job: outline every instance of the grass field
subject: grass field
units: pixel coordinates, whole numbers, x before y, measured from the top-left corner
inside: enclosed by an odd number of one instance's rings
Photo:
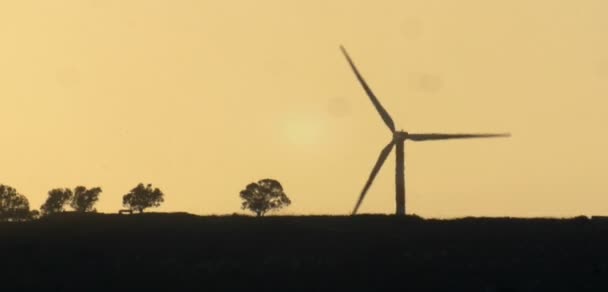
[[[3,291],[110,291],[125,290],[144,291],[150,289],[170,291],[470,291],[608,291],[608,221],[592,220],[582,217],[565,219],[468,218],[451,220],[426,220],[421,218],[367,215],[353,217],[339,216],[278,216],[259,218],[240,216],[197,216],[179,213],[149,215],[64,214],[30,222],[0,224],[0,242]]]

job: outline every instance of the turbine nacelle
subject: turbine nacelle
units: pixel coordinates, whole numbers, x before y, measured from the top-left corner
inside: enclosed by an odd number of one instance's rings
[[[404,141],[406,140],[408,136],[408,132],[402,130],[400,131],[395,131],[393,134],[393,140],[395,143]]]

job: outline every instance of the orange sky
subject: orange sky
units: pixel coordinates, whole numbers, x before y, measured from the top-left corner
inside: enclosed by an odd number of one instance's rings
[[[488,216],[560,216],[608,214],[608,139],[603,133],[608,121],[608,2],[602,0],[489,2],[480,0],[446,1],[185,1],[109,1],[78,0],[36,1],[0,1],[0,127],[2,135],[0,183],[11,185],[30,199],[31,207],[38,208],[51,188],[81,185],[103,187],[97,210],[113,213],[121,207],[121,197],[139,182],[151,183],[166,192],[166,203],[157,210],[212,214],[241,212],[238,192],[255,179],[274,178],[280,181],[294,204],[279,214],[347,214],[351,209],[379,153],[391,137],[339,51],[339,44],[345,45],[376,94],[393,117],[398,128],[413,132],[512,132],[510,139],[406,143],[407,212],[429,217]],[[361,212],[393,213],[394,209],[394,158],[392,154],[364,201]]]

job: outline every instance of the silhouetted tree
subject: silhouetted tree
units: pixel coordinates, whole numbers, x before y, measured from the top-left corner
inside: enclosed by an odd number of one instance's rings
[[[98,187],[93,188],[89,189],[83,186],[77,186],[74,190],[72,200],[70,204],[73,209],[78,212],[96,212],[96,209],[93,208],[94,204],[98,201],[99,195],[102,191],[102,189]]]
[[[9,186],[4,185],[0,185],[0,221],[22,221],[30,219],[30,210],[29,203],[28,199],[24,196],[20,194],[13,188]]]
[[[57,188],[58,189],[53,189],[48,192],[48,196],[46,201],[40,208],[42,215],[47,215],[55,213],[64,212],[64,207],[73,197],[73,193],[70,189],[66,188],[65,189]]]
[[[33,220],[38,219],[40,216],[40,212],[37,210],[31,210],[29,213],[29,218],[27,219]]]
[[[138,210],[141,214],[144,209],[151,207],[158,207],[164,200],[164,194],[157,188],[153,189],[151,184],[144,186],[141,182],[127,194],[123,195],[123,205],[128,208],[132,210]]]
[[[242,209],[248,209],[256,213],[257,216],[262,216],[269,211],[285,207],[291,204],[290,200],[284,192],[282,186],[278,181],[271,179],[262,179],[256,183],[252,183],[246,186],[246,189],[240,192],[240,196],[244,201],[242,204]]]

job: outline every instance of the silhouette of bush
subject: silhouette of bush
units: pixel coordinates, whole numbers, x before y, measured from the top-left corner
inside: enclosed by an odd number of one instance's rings
[[[160,189],[156,188],[153,189],[151,184],[144,186],[141,182],[127,194],[123,195],[123,205],[128,208],[132,210],[138,210],[141,214],[144,209],[152,207],[158,207],[164,200],[164,195]]]
[[[250,183],[245,189],[240,192],[240,197],[244,200],[242,203],[242,209],[247,209],[255,213],[258,217],[265,215],[268,211],[277,210],[287,206],[292,203],[285,193],[281,185],[278,181],[271,179],[263,179],[255,183]]]
[[[40,208],[42,215],[44,216],[56,213],[63,212],[66,204],[71,201],[73,197],[73,193],[70,189],[66,188],[65,189],[57,188],[58,189],[53,189],[48,192],[48,196],[46,201]]]
[[[4,185],[0,185],[0,221],[23,221],[27,220],[31,218],[29,203],[28,199],[24,196],[20,194],[13,188],[9,186]]]
[[[70,205],[75,211],[80,212],[96,212],[96,210],[93,206],[99,200],[99,195],[102,191],[102,189],[98,187],[93,188],[89,189],[83,186],[77,186],[74,190],[73,196]]]

